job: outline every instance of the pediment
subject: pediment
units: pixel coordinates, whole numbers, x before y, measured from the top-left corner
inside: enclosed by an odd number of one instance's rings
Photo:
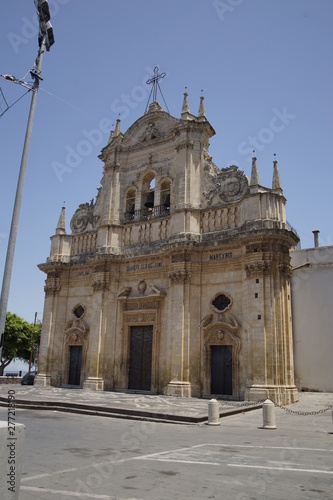
[[[173,130],[178,124],[181,121],[160,108],[160,105],[157,109],[149,111],[143,116],[138,119],[125,133],[122,140],[122,148],[131,147],[140,145],[145,146],[152,145],[160,140],[164,140],[172,135]]]

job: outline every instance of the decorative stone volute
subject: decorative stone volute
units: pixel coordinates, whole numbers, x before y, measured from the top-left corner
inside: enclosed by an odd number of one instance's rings
[[[107,271],[104,264],[95,267],[95,270],[92,277],[92,285],[94,292],[96,292],[108,290],[109,286],[110,279],[110,275],[109,271]]]
[[[55,295],[59,292],[61,288],[60,283],[60,276],[59,272],[55,271],[54,271],[47,273],[47,280],[46,278],[44,289],[46,297],[50,296]]]

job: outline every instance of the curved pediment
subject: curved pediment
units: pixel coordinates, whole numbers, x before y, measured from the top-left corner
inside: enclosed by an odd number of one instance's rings
[[[175,126],[177,126],[180,120],[172,116],[161,108],[157,103],[152,103],[148,112],[137,120],[125,133],[122,139],[122,147],[130,147],[140,145],[144,146],[156,143],[161,139],[164,140],[171,134]]]

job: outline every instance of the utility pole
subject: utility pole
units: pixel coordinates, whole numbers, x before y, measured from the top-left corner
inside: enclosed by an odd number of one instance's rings
[[[31,370],[31,366],[33,357],[34,349],[34,340],[35,336],[36,328],[37,312],[35,312],[34,323],[34,328],[32,338],[31,347],[29,363],[29,373]]]
[[[0,304],[0,360],[1,360],[7,309],[10,285],[14,256],[19,217],[23,191],[24,182],[34,117],[39,83],[42,79],[41,72],[42,61],[45,48],[49,51],[54,42],[53,30],[50,21],[50,14],[47,0],[34,0],[39,20],[39,48],[37,57],[33,68],[30,73],[34,81],[33,87],[31,88],[32,94],[31,102],[26,132],[17,187],[7,250],[1,293]]]

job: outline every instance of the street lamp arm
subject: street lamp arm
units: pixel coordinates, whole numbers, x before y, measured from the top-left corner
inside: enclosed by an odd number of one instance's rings
[[[34,91],[33,86],[27,82],[23,81],[25,80],[17,79],[15,76],[6,74],[4,75],[0,74],[0,78],[2,79],[13,83],[18,84],[29,90],[30,90]],[[31,71],[33,71],[32,69]]]

